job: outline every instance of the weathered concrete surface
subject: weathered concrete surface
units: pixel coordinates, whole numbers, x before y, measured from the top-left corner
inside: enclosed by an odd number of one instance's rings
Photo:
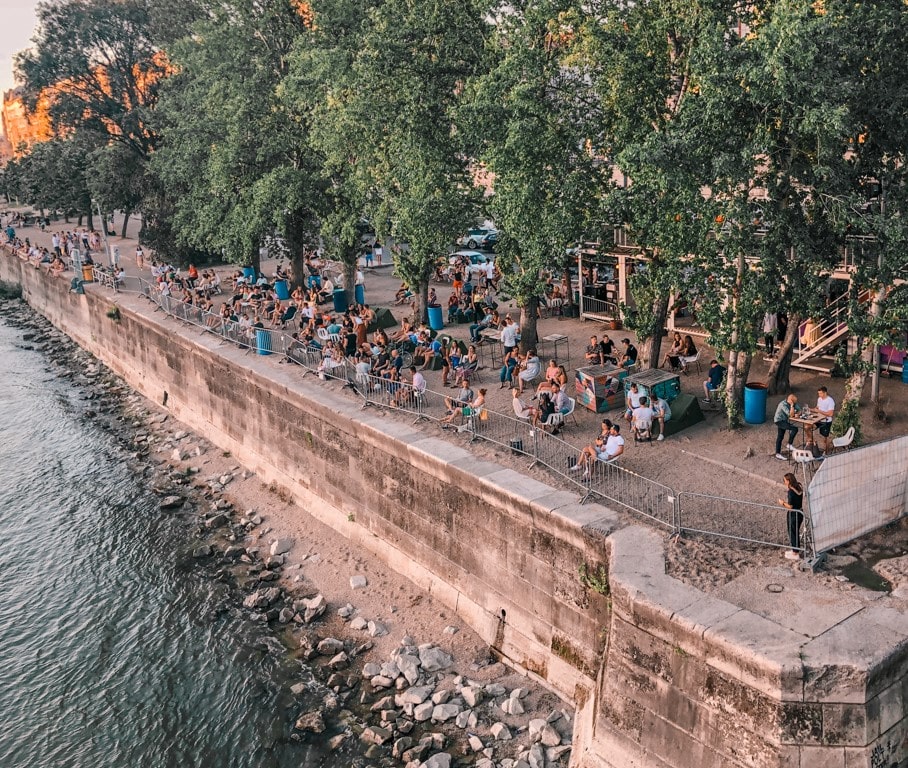
[[[181,326],[138,298],[120,297],[121,323],[104,316],[112,301],[109,292],[92,288],[83,296],[68,293],[67,286],[5,255],[0,256],[0,279],[20,284],[29,303],[151,399],[166,402],[173,414],[254,469],[263,480],[286,488],[303,508],[317,499],[321,518],[447,604],[506,658],[578,705],[572,761],[575,766],[755,766],[864,766],[871,768],[907,765],[905,703],[908,692],[908,616],[893,603],[842,607],[826,612],[810,607],[795,617],[754,597],[733,602],[712,597],[665,575],[662,536],[639,526],[623,527],[614,513],[490,463],[408,425],[363,410],[290,366],[271,366],[193,328]],[[609,595],[601,595],[579,584],[578,565],[609,571]]]

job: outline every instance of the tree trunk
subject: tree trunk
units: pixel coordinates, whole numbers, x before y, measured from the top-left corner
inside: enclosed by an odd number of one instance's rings
[[[869,361],[871,368],[871,400],[875,408],[875,413],[879,414],[880,357],[878,344],[870,344]],[[882,313],[882,305],[887,292],[885,288],[880,288],[874,295],[870,307],[869,312],[875,326]]]
[[[305,282],[305,265],[304,250],[300,247],[294,247],[291,251],[291,258],[292,288],[302,287]]]
[[[640,370],[658,368],[660,359],[663,330],[665,325],[669,303],[669,297],[661,296],[654,300],[652,307],[652,324],[649,330],[649,336],[642,338],[638,338],[638,349],[640,365]]]
[[[562,267],[562,279],[563,307],[562,311],[565,316],[569,317],[573,317],[573,313],[571,309],[574,304],[574,299],[571,281],[570,271],[575,262],[574,257],[566,254]]]
[[[744,386],[747,380],[752,357],[750,352],[740,348],[744,343],[741,337],[740,327],[742,322],[742,314],[746,313],[741,304],[742,287],[746,266],[744,252],[739,252],[737,259],[737,275],[732,300],[735,323],[731,336],[725,387],[726,399],[725,403],[728,425],[732,429],[740,426],[742,417]]]
[[[127,209],[123,212],[124,215],[122,228],[121,233],[121,238],[127,238],[127,232],[128,224],[131,214],[131,210]]]
[[[357,250],[357,256],[353,256],[344,260],[343,264],[344,288],[347,305],[352,306],[355,296],[355,285],[358,254]]]
[[[790,373],[794,346],[801,322],[801,316],[797,314],[790,314],[785,336],[780,345],[776,348],[777,354],[775,359],[771,362],[767,376],[768,395],[773,395],[790,392]]]
[[[533,296],[521,307],[520,322],[520,331],[521,335],[520,346],[520,352],[525,354],[529,349],[536,349],[538,341],[537,322],[538,310],[539,306],[537,297]]]
[[[733,350],[729,352],[728,366],[726,376],[726,408],[729,427],[736,428],[740,426],[743,409],[744,387],[747,381],[752,360],[752,354],[744,350]]]
[[[418,323],[424,323],[428,325],[429,321],[428,314],[428,303],[429,281],[428,277],[419,280],[415,290],[416,307],[416,311],[414,320]]]

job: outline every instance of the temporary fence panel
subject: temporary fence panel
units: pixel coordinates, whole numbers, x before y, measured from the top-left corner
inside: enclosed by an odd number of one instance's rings
[[[621,467],[615,462],[605,462],[597,459],[588,461],[587,469],[582,469],[580,477],[588,491],[588,495],[594,495],[610,501],[626,508],[672,530],[677,530],[676,495],[671,488]]]
[[[704,534],[759,545],[789,548],[788,522],[788,510],[784,507],[699,493],[681,492],[678,496],[679,528],[682,533]],[[802,530],[801,542],[809,538]]]
[[[816,472],[807,490],[809,509],[816,551],[823,552],[847,542],[905,516],[908,511],[908,437],[901,437],[827,457]]]

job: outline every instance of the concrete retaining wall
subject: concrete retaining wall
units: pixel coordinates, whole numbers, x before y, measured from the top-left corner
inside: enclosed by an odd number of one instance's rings
[[[890,607],[864,608],[837,622],[819,625],[814,633],[795,630],[705,594],[665,575],[662,536],[639,526],[624,527],[615,514],[597,504],[578,506],[576,495],[556,490],[395,419],[359,409],[355,401],[288,366],[273,366],[158,313],[140,297],[120,297],[121,322],[105,317],[113,297],[106,289],[71,295],[66,284],[5,255],[0,258],[0,279],[21,284],[27,302],[150,398],[166,404],[173,414],[251,468],[264,480],[286,488],[298,503],[436,596],[508,659],[578,706],[573,765],[594,767],[653,766],[780,766],[885,767],[906,765],[906,725],[903,702],[908,694],[908,617]],[[608,595],[584,587],[577,577],[579,564],[608,571]]]

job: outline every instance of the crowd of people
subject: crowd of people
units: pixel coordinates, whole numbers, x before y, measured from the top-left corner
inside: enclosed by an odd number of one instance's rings
[[[250,280],[242,270],[222,279],[216,270],[189,266],[186,270],[147,257],[140,245],[134,254],[137,268],[148,271],[159,295],[199,309],[212,331],[230,327],[251,346],[257,329],[293,329],[292,344],[320,352],[319,372],[326,376],[343,367],[345,378],[351,367],[358,382],[382,381],[393,406],[409,407],[427,391],[426,370],[440,370],[442,387],[456,388],[456,392],[444,398],[445,414],[439,419],[444,427],[462,428],[486,411],[487,390],[472,388],[481,364],[476,347],[485,341],[484,331],[497,331],[502,353],[499,375],[500,388],[511,388],[514,415],[537,429],[558,433],[564,421],[552,416],[568,414],[570,407],[568,370],[553,357],[544,363],[534,349],[519,352],[520,328],[511,315],[499,313],[496,296],[500,276],[493,260],[471,265],[466,257],[450,265],[451,291],[446,300],[448,323],[469,323],[469,345],[454,341],[406,318],[393,334],[375,326],[376,312],[366,304],[353,304],[343,312],[331,312],[325,305],[343,283],[341,273],[332,274],[314,253],[307,255],[304,285],[296,288],[288,298],[279,298],[275,283],[294,276],[280,264],[270,280],[261,274]],[[803,430],[803,447],[819,460],[830,450],[832,425],[836,404],[825,386],[820,386],[815,407],[802,407],[793,393],[779,403],[772,418],[776,428],[775,459],[790,460],[797,434]],[[56,276],[67,270],[75,259],[89,265],[103,242],[99,232],[83,227],[52,233],[48,247],[17,236],[14,217],[6,221],[7,246],[26,260]],[[623,415],[628,433],[636,440],[664,440],[672,408],[665,399],[645,394],[634,384],[627,390]],[[627,449],[621,425],[605,419],[599,435],[580,450],[570,469],[589,473],[595,461],[615,462]],[[628,337],[616,343],[607,334],[592,336],[583,356],[587,365],[633,367],[639,352]],[[803,489],[793,473],[784,475],[785,497],[778,502],[789,510],[790,557],[800,557]],[[675,331],[659,366],[687,374],[687,362],[699,353],[691,336]],[[703,385],[704,402],[711,404],[724,387],[725,367],[713,358]],[[767,313],[762,326],[766,355],[771,358],[785,316]],[[558,284],[545,291],[545,305],[557,308],[563,300]],[[403,304],[413,299],[409,286],[401,285],[396,299]],[[438,306],[439,298],[434,288],[429,295],[430,304]],[[362,271],[356,271],[356,282],[362,284]],[[414,363],[404,365],[405,351]]]

